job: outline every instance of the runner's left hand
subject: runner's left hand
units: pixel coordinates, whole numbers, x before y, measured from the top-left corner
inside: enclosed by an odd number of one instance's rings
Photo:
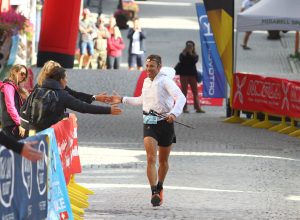
[[[176,116],[173,114],[171,114],[167,116],[166,121],[169,123],[171,123],[175,121],[176,120]]]

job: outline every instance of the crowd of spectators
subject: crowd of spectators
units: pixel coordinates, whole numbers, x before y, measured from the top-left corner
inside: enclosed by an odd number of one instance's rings
[[[119,69],[123,52],[126,47],[122,34],[116,20],[116,15],[111,15],[108,19],[104,14],[100,14],[96,20],[96,22],[93,22],[92,14],[88,8],[83,8],[82,17],[79,24],[79,47],[80,51],[79,62],[79,69],[85,68],[86,69]],[[127,37],[129,41],[128,47],[128,69],[131,70],[137,69],[141,71],[143,69],[145,49],[145,45],[144,40],[146,39],[146,35],[141,27],[139,18],[136,15],[130,22],[132,21],[132,27],[128,31]]]

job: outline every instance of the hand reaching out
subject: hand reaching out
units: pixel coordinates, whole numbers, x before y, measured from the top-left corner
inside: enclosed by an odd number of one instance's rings
[[[119,115],[123,112],[122,111],[117,105],[112,105],[111,108],[111,114],[114,115]]]
[[[111,104],[117,104],[122,103],[122,98],[117,92],[113,91],[113,95],[111,96],[110,97]]]
[[[110,103],[110,96],[107,95],[107,92],[103,92],[101,93],[100,93],[96,95],[95,96],[96,101],[102,102],[105,103]]]
[[[21,154],[21,155],[29,160],[34,161],[32,162],[36,162],[38,160],[42,159],[43,155],[44,154],[40,152],[33,148],[33,145],[37,143],[38,142],[24,142],[23,148]]]

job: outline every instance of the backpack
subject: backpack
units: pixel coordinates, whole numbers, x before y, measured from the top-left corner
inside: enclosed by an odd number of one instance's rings
[[[57,102],[59,101],[57,93],[53,90],[45,88],[36,87],[26,100],[24,104],[21,108],[20,114],[21,118],[21,122],[22,128],[24,125],[24,128],[29,129],[30,127],[37,128],[43,128],[48,127],[49,116],[51,116],[55,111]]]

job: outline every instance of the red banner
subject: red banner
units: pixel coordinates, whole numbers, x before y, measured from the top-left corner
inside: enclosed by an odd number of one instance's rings
[[[204,98],[203,95],[203,88],[202,90],[203,85],[202,82],[197,84],[198,88],[198,96],[200,104],[200,105],[215,106],[222,106],[223,104],[223,98]],[[188,86],[187,97],[187,104],[189,105],[193,105],[194,103],[192,91],[190,87],[191,86]],[[177,85],[181,88],[180,79],[178,75],[176,75],[174,79]]]
[[[250,74],[238,73],[234,74],[233,95],[233,109],[243,110],[265,112],[271,114],[271,115],[286,116],[294,118],[300,118],[300,82],[296,81],[291,81],[286,79],[270,77],[266,77],[258,75]]]
[[[76,124],[77,119],[75,115],[74,114],[70,114],[69,118],[65,120],[62,120],[51,127],[55,129],[54,130],[60,155],[61,160],[65,178],[67,185],[69,182],[70,178],[72,174],[79,173],[81,172],[81,165],[79,156],[78,151],[77,126],[77,122]]]

